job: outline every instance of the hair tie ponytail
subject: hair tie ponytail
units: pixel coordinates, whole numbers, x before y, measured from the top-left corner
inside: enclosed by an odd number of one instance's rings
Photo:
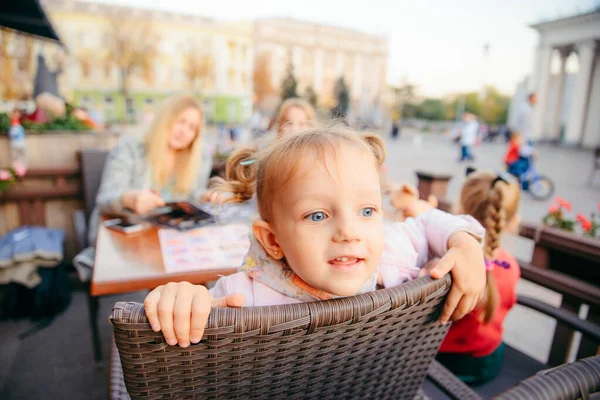
[[[362,138],[369,147],[373,153],[377,161],[378,167],[382,166],[385,160],[386,156],[386,152],[385,145],[381,138],[377,134],[368,133],[362,135]]]

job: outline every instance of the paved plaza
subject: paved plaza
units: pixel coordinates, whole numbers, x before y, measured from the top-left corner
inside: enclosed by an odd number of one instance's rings
[[[93,360],[85,296],[82,291],[74,292],[71,306],[48,327],[24,337],[18,336],[33,326],[30,321],[0,322],[1,339],[0,346],[0,399],[45,398],[62,398],[68,396],[73,399],[105,399],[108,395],[108,366],[96,367]],[[456,163],[459,148],[444,137],[427,134],[418,134],[404,130],[401,138],[396,141],[388,140],[388,159],[386,164],[391,179],[397,182],[408,182],[416,184],[415,170],[419,169],[450,174],[454,176],[450,183],[449,198],[454,200],[458,194],[466,165]],[[588,212],[594,210],[600,198],[600,172],[593,187],[588,186],[587,182],[591,166],[592,156],[590,151],[549,147],[540,147],[539,169],[554,179],[557,189],[556,193],[573,202],[574,210]],[[517,306],[510,314],[506,323],[506,342],[542,361],[546,361],[554,328],[554,320]],[[140,292],[101,298],[100,331],[105,361],[108,357],[108,345],[112,332],[107,320],[113,304],[117,301],[143,301],[145,293]],[[476,160],[474,166],[481,168],[501,170],[504,144],[486,144],[475,149]],[[561,295],[521,280],[518,291],[541,299],[555,305],[560,305]],[[537,202],[524,195],[522,202],[523,220],[539,221],[550,202]],[[533,243],[522,238],[509,237],[504,245],[519,258],[529,261]],[[208,135],[208,142],[213,142],[216,135]]]
[[[397,182],[407,182],[417,185],[415,170],[422,170],[453,175],[448,190],[448,200],[457,201],[464,178],[465,168],[469,165],[485,170],[502,171],[505,146],[500,140],[496,143],[484,143],[474,149],[475,161],[471,163],[458,163],[459,147],[441,135],[418,133],[411,130],[404,130],[400,139],[396,140],[387,139],[388,153],[386,164],[390,180]],[[555,184],[555,194],[573,203],[573,213],[580,212],[587,214],[597,210],[600,199],[600,170],[590,184],[590,176],[593,156],[592,151],[546,145],[539,145],[536,165],[540,172],[552,178]],[[543,362],[547,361],[556,322],[551,318],[517,305],[509,315],[505,324],[505,342]],[[539,202],[524,193],[521,202],[521,216],[523,221],[540,222],[553,200]],[[561,295],[526,281],[519,281],[518,292],[537,298],[558,307],[561,302]],[[520,260],[530,261],[533,249],[533,241],[509,235],[504,241],[504,246]]]

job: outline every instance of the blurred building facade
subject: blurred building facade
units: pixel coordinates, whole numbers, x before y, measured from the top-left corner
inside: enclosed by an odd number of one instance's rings
[[[388,38],[347,29],[280,18],[232,22],[221,21],[192,15],[97,3],[79,0],[40,0],[66,48],[50,43],[16,35],[8,46],[13,62],[10,66],[15,88],[21,88],[22,93],[15,93],[14,99],[30,99],[38,55],[43,55],[50,69],[57,72],[61,95],[75,104],[102,112],[106,121],[130,119],[139,120],[170,94],[181,92],[193,92],[203,101],[207,120],[211,122],[237,122],[249,120],[260,86],[256,76],[257,69],[266,68],[274,105],[278,104],[282,83],[291,62],[298,85],[297,95],[306,96],[309,87],[313,90],[320,108],[329,112],[336,104],[335,84],[340,77],[344,78],[351,96],[349,118],[351,123],[381,125],[389,115],[394,98],[386,82],[388,55]],[[122,82],[127,82],[124,92]]]
[[[353,30],[330,26],[303,22],[285,18],[258,19],[255,24],[255,59],[266,61],[271,74],[272,87],[279,93],[289,65],[293,66],[294,74],[298,82],[298,95],[304,95],[309,87],[316,93],[319,106],[325,109],[330,109],[336,105],[335,82],[343,76],[351,94],[351,104],[350,117],[376,123],[382,116],[386,101],[390,100],[386,80],[388,56],[388,40],[384,37],[367,34]]]
[[[535,107],[534,122],[534,139],[558,141],[583,147],[600,147],[600,108],[600,8],[573,16],[537,23],[530,26],[540,34],[532,77],[517,87],[508,121],[515,120],[520,104],[526,101],[527,93],[536,92],[538,101]],[[567,66],[569,60],[573,60],[576,67],[572,73],[568,73]]]
[[[251,114],[253,54],[253,24],[249,22],[227,23],[197,16],[73,0],[43,0],[42,3],[68,50],[68,54],[60,81],[62,91],[77,104],[101,108],[107,120],[123,118],[124,102],[128,101],[136,117],[153,108],[155,104],[172,93],[187,91],[195,92],[203,99],[207,120],[214,122],[234,122],[246,119]],[[131,64],[126,54],[114,54],[116,44],[120,45],[124,53],[132,54],[142,46],[141,54],[146,61],[132,71],[128,79],[128,100],[121,93],[122,69]]]

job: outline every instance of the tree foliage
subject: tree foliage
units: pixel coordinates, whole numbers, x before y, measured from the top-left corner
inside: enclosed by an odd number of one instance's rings
[[[456,119],[456,114],[459,101],[464,100],[464,111],[472,113],[479,117],[484,122],[490,124],[504,124],[507,120],[510,101],[510,97],[502,94],[495,88],[490,86],[486,90],[486,95],[482,100],[477,92],[473,92],[457,95],[453,100],[446,100],[431,98],[427,98],[420,102],[414,102],[404,105],[403,118],[417,118],[435,121],[444,120],[452,120]]]
[[[153,68],[154,62],[158,55],[158,46],[159,40],[153,29],[151,23],[143,21],[133,21],[120,18],[114,18],[109,21],[109,29],[106,33],[105,37],[106,43],[106,62],[110,63],[116,66],[119,72],[121,91],[125,100],[129,97],[129,90],[131,78],[136,74],[141,75],[147,82],[152,83],[154,78],[153,73]],[[125,109],[128,116],[132,110]],[[127,100],[125,103],[127,108]]]
[[[336,81],[335,88],[335,92],[337,100],[337,104],[332,111],[332,116],[335,118],[345,118],[347,114],[349,108],[350,100],[350,94],[348,86],[346,84],[343,76]]]
[[[318,97],[312,86],[308,86],[305,90],[304,96],[305,100],[309,102],[314,108],[317,108],[318,101]]]
[[[298,97],[297,90],[297,81],[294,75],[293,65],[290,61],[288,64],[286,77],[284,79],[282,83],[281,90],[281,97],[283,101],[289,98],[294,98]]]
[[[272,84],[271,53],[265,52],[260,54],[259,54],[256,60],[253,76],[254,92],[258,103],[259,103],[266,98],[275,94],[275,90]]]

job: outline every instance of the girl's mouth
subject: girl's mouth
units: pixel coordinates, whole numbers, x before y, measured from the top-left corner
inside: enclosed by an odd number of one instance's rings
[[[329,264],[333,266],[344,267],[348,267],[357,264],[363,260],[364,259],[352,256],[340,256],[328,261]]]

